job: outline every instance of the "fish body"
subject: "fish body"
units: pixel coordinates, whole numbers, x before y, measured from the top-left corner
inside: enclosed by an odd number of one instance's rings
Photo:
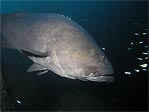
[[[27,72],[39,71],[39,75],[46,73],[50,70],[60,76],[72,79],[80,79],[85,81],[90,80],[90,81],[105,82],[109,82],[113,81],[113,77],[108,74],[113,74],[113,67],[97,44],[87,32],[79,25],[65,16],[57,14],[42,14],[20,13],[15,13],[2,17],[2,26],[1,30],[2,38],[2,43],[6,45],[8,48],[15,49],[26,55],[30,59],[35,63],[32,66],[28,68]]]

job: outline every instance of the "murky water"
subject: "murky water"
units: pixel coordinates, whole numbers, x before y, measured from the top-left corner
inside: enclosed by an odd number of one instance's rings
[[[46,74],[39,77],[34,73],[27,73],[26,71],[28,67],[32,64],[32,61],[17,51],[9,49],[1,49],[1,66],[2,74],[5,86],[4,90],[8,93],[6,98],[2,98],[2,109],[9,110],[9,106],[14,110],[31,110],[29,111],[38,110],[40,111],[45,110],[113,110],[147,110],[148,106],[147,104],[148,96],[148,55],[149,51],[148,40],[147,2],[78,2],[67,2],[69,1],[61,2],[46,2],[36,1],[20,2],[8,1],[6,2],[2,2],[1,15],[7,14],[12,12],[21,11],[27,12],[46,13],[57,13],[62,14],[69,17],[80,25],[87,30],[89,34],[93,37],[105,53],[109,59],[113,66],[115,71],[114,75],[115,77],[115,82],[111,83],[85,82],[78,80],[74,80],[63,78],[51,72],[46,73]],[[11,102],[9,104],[4,102]]]

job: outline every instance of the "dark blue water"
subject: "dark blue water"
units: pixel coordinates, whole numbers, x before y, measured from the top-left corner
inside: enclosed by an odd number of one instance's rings
[[[52,72],[48,72],[48,73],[40,77],[36,76],[36,73],[26,73],[27,68],[33,63],[23,55],[17,51],[6,49],[2,49],[2,64],[1,62],[2,69],[2,73],[7,84],[7,89],[13,103],[15,107],[14,110],[31,110],[29,111],[38,110],[105,110],[103,111],[112,110],[130,110],[139,111],[148,109],[148,65],[146,68],[146,64],[148,64],[148,54],[149,50],[148,45],[148,23],[147,6],[147,2],[143,1],[125,2],[121,2],[115,1],[109,2],[93,1],[95,2],[87,1],[81,1],[73,2],[69,1],[61,2],[48,2],[37,1],[39,2],[27,1],[15,1],[5,1],[7,2],[1,1],[1,14],[7,14],[12,12],[21,11],[25,12],[48,13],[55,13],[62,14],[71,18],[71,19],[79,24],[94,38],[101,48],[105,48],[104,52],[107,56],[112,64],[116,73],[112,74],[115,76],[115,81],[112,83],[84,82],[79,80],[73,80],[60,77]]]

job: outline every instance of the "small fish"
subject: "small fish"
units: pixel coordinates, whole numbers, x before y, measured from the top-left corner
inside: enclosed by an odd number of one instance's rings
[[[147,71],[147,69],[142,69],[143,71]]]
[[[129,51],[133,50],[133,48],[129,47],[128,50]]]
[[[129,75],[131,75],[131,72],[126,71],[125,73],[124,71],[124,74]]]
[[[133,33],[137,36],[141,34],[138,33]]]
[[[2,17],[2,41],[8,47],[6,48],[15,49],[26,55],[30,59],[35,63],[29,68],[28,68],[27,72],[39,71],[38,76],[46,73],[50,70],[57,74],[57,75],[71,79],[78,79],[86,81],[108,82],[112,82],[115,78],[111,75],[114,71],[112,66],[103,52],[89,34],[79,25],[70,19],[64,16],[57,14],[42,14],[20,13],[15,13]]]
[[[131,42],[130,45],[133,45],[135,43]]]
[[[149,46],[145,46],[145,48],[149,48]]]
[[[144,59],[141,58],[136,58],[141,61],[142,60]]]
[[[146,63],[139,65],[143,68],[146,68],[147,66],[147,64]]]
[[[21,104],[21,101],[17,100],[15,101],[19,104]]]
[[[140,72],[140,70],[138,69],[134,69],[135,72]]]
[[[146,35],[148,34],[144,32],[143,34],[142,32],[142,35]]]
[[[101,47],[103,48],[101,49],[105,51],[107,49],[105,47]]]
[[[140,41],[139,44],[142,44],[143,42],[144,41]]]
[[[141,54],[148,55],[148,53],[146,52],[144,52]]]

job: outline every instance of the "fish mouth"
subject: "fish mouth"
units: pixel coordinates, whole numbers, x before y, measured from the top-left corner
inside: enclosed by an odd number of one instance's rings
[[[100,75],[100,80],[102,80],[104,82],[113,82],[114,81],[114,77],[111,75],[102,75],[101,77]]]
[[[98,82],[109,82],[110,83],[114,81],[114,77],[111,75],[102,75],[98,76],[91,76],[85,77],[86,80]]]

